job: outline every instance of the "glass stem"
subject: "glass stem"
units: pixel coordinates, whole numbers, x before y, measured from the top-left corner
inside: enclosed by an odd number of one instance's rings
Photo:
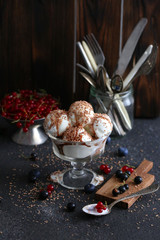
[[[86,163],[82,162],[84,163],[80,163],[72,162],[71,164],[73,167],[71,171],[71,177],[73,178],[77,178],[84,175],[85,171],[84,173],[83,167],[84,167]]]

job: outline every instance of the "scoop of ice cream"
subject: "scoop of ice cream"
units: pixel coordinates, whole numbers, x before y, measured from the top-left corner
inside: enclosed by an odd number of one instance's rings
[[[71,105],[68,112],[69,118],[73,126],[77,126],[79,125],[84,126],[90,123],[94,115],[94,111],[92,105],[89,103],[85,101],[77,101],[72,104]]]
[[[86,131],[92,136],[96,137],[97,138],[101,138],[106,136],[106,137],[110,135],[112,131],[113,126],[110,118],[107,114],[103,114],[97,113],[94,115],[94,119],[93,117],[92,122],[85,127]]]
[[[51,135],[55,137],[60,136],[70,127],[70,122],[66,111],[58,109],[58,110],[51,111],[46,117],[43,125],[46,132],[50,133]]]
[[[68,141],[84,142],[92,141],[92,138],[82,126],[77,126],[79,127],[70,127],[65,131],[63,136],[63,140]]]

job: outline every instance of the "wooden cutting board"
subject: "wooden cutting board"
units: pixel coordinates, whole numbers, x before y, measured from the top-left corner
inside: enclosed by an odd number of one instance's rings
[[[96,198],[99,200],[103,201],[107,201],[108,204],[120,198],[138,191],[145,188],[149,186],[154,182],[155,178],[155,176],[147,173],[152,169],[154,163],[145,159],[144,159],[141,164],[137,167],[131,175],[126,182],[129,186],[129,190],[126,190],[126,192],[116,197],[115,198],[112,194],[112,190],[116,187],[119,187],[122,183],[120,179],[116,178],[115,173],[96,193]],[[118,204],[117,205],[121,207],[126,209],[131,207],[133,204],[139,197],[134,197],[136,198],[133,198],[122,201]],[[143,182],[142,183],[137,185],[134,183],[134,179],[136,176],[140,176],[143,178]]]

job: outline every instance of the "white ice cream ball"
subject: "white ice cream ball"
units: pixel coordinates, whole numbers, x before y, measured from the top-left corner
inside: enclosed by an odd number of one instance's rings
[[[84,126],[90,123],[94,115],[94,111],[92,105],[89,103],[85,101],[77,101],[72,104],[71,105],[68,112],[69,118],[73,126],[77,126],[79,125]]]
[[[86,130],[81,126],[76,127],[72,126],[73,127],[70,127],[65,131],[63,136],[63,140],[68,141],[83,142],[85,142],[92,141],[92,137],[86,132],[88,131],[84,131]]]
[[[106,114],[102,114],[96,113],[92,125],[92,132],[94,132],[96,138],[101,138],[106,136],[107,137],[111,134],[113,127],[110,117]]]
[[[52,135],[52,136],[57,137],[62,136],[65,131],[70,127],[70,122],[66,111],[58,109],[58,110],[51,111],[46,117],[43,124],[45,131]]]

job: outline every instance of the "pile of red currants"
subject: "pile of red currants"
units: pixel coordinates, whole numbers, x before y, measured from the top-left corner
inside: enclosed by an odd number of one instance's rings
[[[12,92],[11,94],[7,94],[2,100],[0,104],[0,114],[4,117],[11,120],[15,123],[18,128],[22,127],[24,132],[27,132],[29,127],[34,124],[35,120],[42,119],[46,117],[49,113],[49,112],[53,110],[58,109],[59,105],[58,101],[57,101],[49,94],[43,91],[42,92],[38,92],[34,90],[21,90],[18,92]]]
[[[95,207],[98,213],[102,213],[104,209],[105,211],[106,209],[106,205],[105,205],[101,202],[99,201]]]

